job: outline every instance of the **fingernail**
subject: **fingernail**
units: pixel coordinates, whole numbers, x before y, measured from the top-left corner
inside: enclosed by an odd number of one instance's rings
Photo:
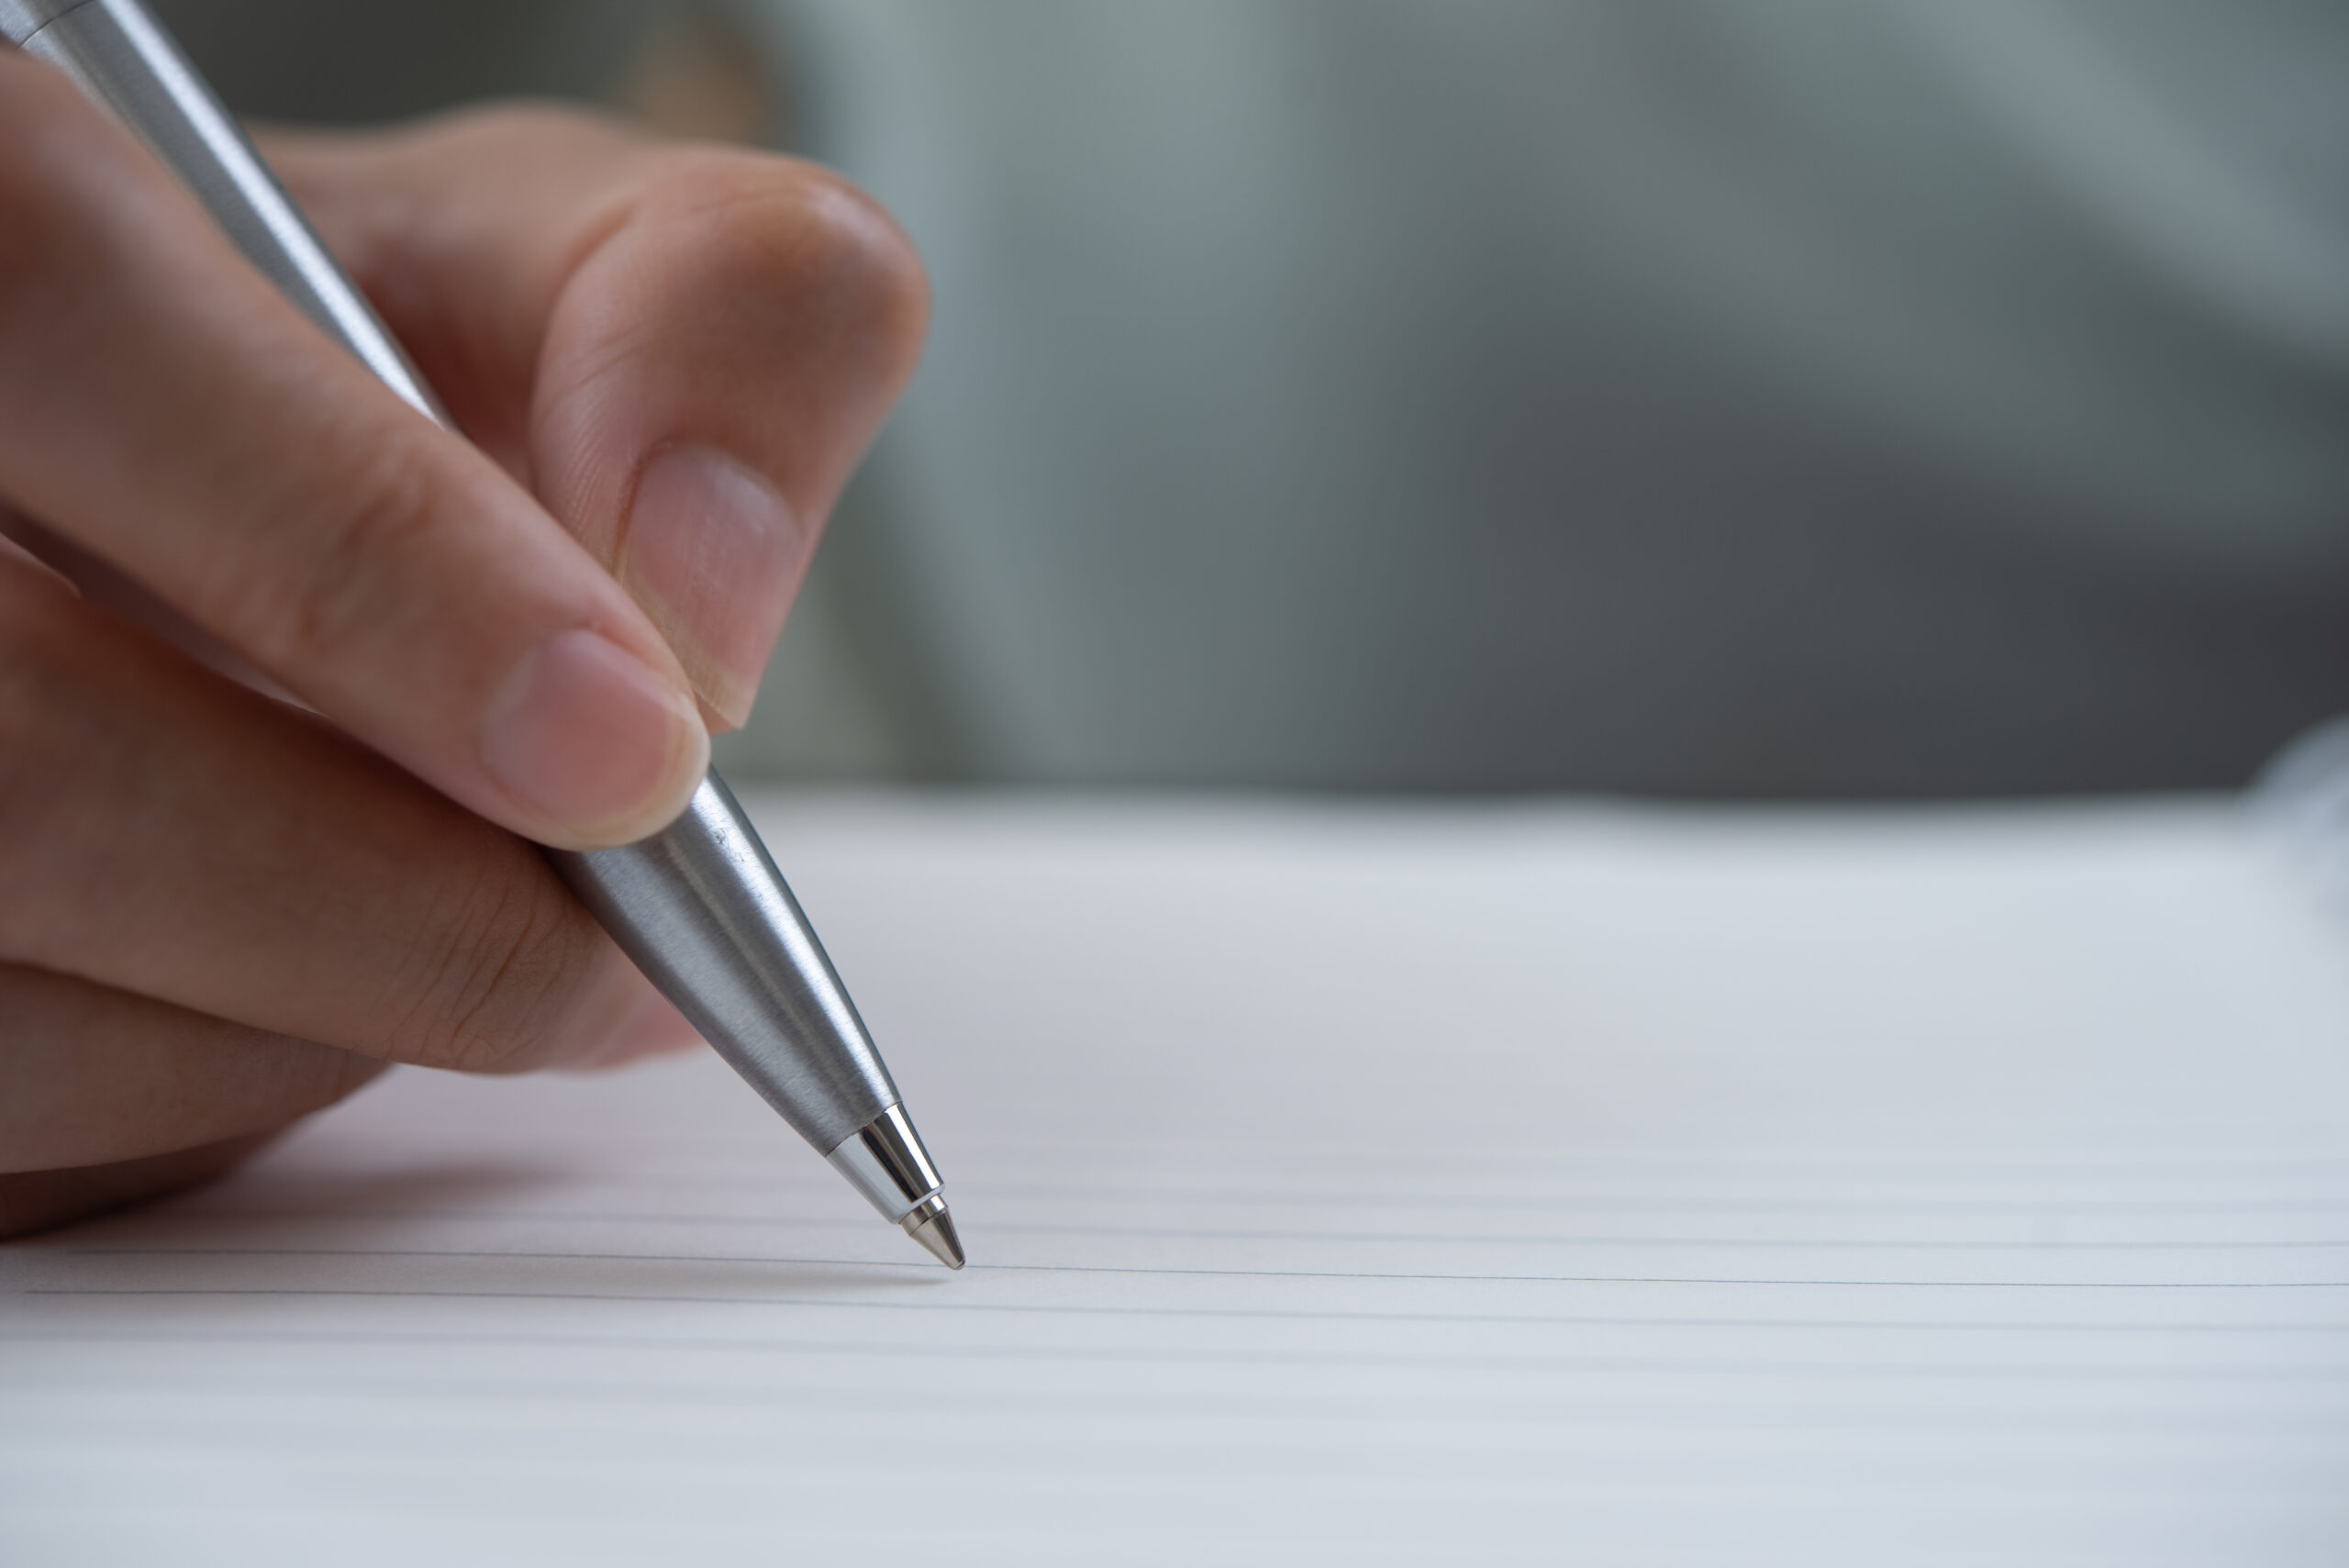
[[[807,564],[810,543],[785,501],[760,474],[707,446],[681,446],[657,455],[639,479],[622,549],[618,574],[667,638],[702,700],[730,725],[747,718],[768,657]]]
[[[707,768],[707,737],[691,701],[635,656],[592,630],[572,629],[558,633],[524,658],[493,704],[482,728],[482,758],[488,772],[513,795],[570,833],[573,846],[629,842],[665,825]]]

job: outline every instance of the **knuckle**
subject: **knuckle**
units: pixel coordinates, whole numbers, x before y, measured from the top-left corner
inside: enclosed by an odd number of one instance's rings
[[[266,668],[280,670],[343,670],[405,638],[422,637],[436,560],[447,553],[441,468],[408,441],[373,428],[344,437],[330,428],[315,448],[328,472],[292,476],[284,490],[259,508],[270,515],[255,529],[276,542],[264,545],[263,556],[298,563],[300,581],[290,593],[283,573],[250,571],[250,561],[225,555],[214,587],[234,639]],[[321,496],[332,496],[330,516],[319,517]]]
[[[418,1000],[384,1053],[428,1065],[476,1073],[510,1073],[536,1066],[586,991],[593,951],[576,909],[551,879],[517,874],[517,868],[503,862],[452,895],[440,918],[427,922],[403,984]]]
[[[677,166],[660,183],[661,221],[678,224],[696,248],[712,297],[766,302],[795,335],[817,334],[855,352],[909,361],[927,321],[928,281],[912,244],[879,203],[843,178],[807,163],[722,151],[701,150],[678,156]]]

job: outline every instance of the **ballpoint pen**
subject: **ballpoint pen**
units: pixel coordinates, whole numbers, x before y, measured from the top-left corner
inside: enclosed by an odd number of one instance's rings
[[[935,1168],[870,1037],[813,930],[740,806],[713,769],[674,824],[635,844],[596,852],[547,851],[556,869],[626,952],[732,1067],[887,1218],[952,1269],[964,1260]],[[448,428],[451,422],[387,329],[336,264],[243,133],[160,25],[134,0],[0,0],[0,35],[59,68],[138,134],[193,192],[240,250],[299,308],[425,417]]]

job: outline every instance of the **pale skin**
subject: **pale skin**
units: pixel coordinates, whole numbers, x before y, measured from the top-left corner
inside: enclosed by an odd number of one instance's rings
[[[204,1180],[395,1062],[492,1073],[608,1062],[692,1043],[691,1033],[587,917],[529,841],[584,849],[629,841],[673,817],[707,765],[709,730],[740,723],[827,514],[918,358],[928,299],[918,264],[896,225],[840,179],[802,162],[729,149],[651,141],[605,121],[542,109],[476,113],[374,136],[268,138],[271,161],[462,426],[464,439],[429,426],[275,296],[133,142],[43,65],[0,51],[0,1235],[21,1234]]]

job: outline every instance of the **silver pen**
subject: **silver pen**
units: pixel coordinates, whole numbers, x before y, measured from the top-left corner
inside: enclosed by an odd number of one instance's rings
[[[627,953],[733,1068],[890,1220],[950,1267],[961,1269],[964,1257],[934,1167],[870,1036],[804,914],[733,795],[712,770],[676,822],[643,841],[595,852],[547,851],[556,868]],[[59,68],[138,134],[194,193],[242,252],[301,310],[428,418],[451,428],[448,417],[386,328],[331,258],[239,127],[162,28],[136,0],[0,0],[0,30],[13,44]]]

